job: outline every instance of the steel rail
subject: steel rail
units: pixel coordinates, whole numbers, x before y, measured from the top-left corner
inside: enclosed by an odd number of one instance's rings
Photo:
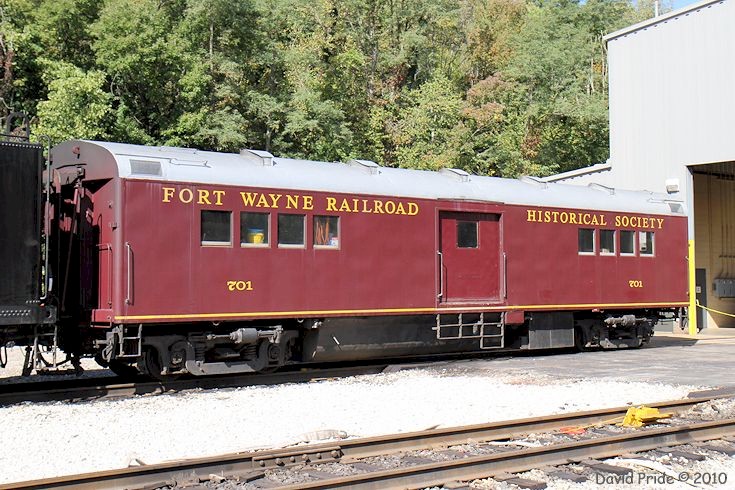
[[[189,481],[193,474],[204,476],[211,474],[228,475],[234,474],[260,476],[268,469],[280,468],[298,464],[340,461],[421,449],[447,446],[471,442],[512,439],[529,433],[557,430],[564,427],[600,424],[623,416],[630,407],[621,407],[458,427],[434,429],[423,431],[331,442],[280,449],[232,454],[178,461],[77,475],[0,485],[0,490],[42,488],[87,488],[92,489],[149,487],[158,484],[162,486],[173,481]],[[712,396],[647,404],[647,406],[673,412],[682,412],[698,404],[714,400],[731,398],[727,396]],[[383,483],[376,487],[364,488],[385,488]],[[687,442],[685,436],[679,443]],[[585,457],[593,457],[588,452]]]
[[[645,451],[667,446],[721,438],[735,434],[735,418],[673,427],[638,431],[631,433],[558,444],[449,461],[419,465],[407,468],[401,468],[313,482],[308,482],[278,487],[282,490],[322,490],[338,488],[349,488],[353,490],[395,490],[424,488],[453,481],[465,481],[490,477],[502,473],[516,473],[546,466],[554,466],[591,458],[608,458],[631,452]]]
[[[113,383],[105,383],[105,378],[86,378],[82,380],[57,382],[49,381],[26,383],[14,389],[12,384],[0,385],[0,407],[23,402],[70,401],[80,401],[119,398],[143,394],[156,394],[194,389],[203,389],[224,388],[306,382],[324,378],[336,378],[384,372],[387,364],[376,365],[310,369],[295,371],[285,371],[268,374],[259,374],[216,376],[167,381],[120,382],[120,378],[114,377],[107,378]]]

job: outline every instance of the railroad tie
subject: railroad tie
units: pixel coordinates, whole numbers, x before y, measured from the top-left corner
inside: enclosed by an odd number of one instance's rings
[[[451,490],[470,490],[470,485],[466,482],[457,481],[453,481],[451,482],[447,482],[442,485],[442,489]]]
[[[668,455],[675,458],[683,458],[692,461],[703,461],[708,458],[704,455],[703,455],[679,449],[671,448],[661,448],[653,451],[655,453],[661,454]]]
[[[359,462],[349,463],[349,467],[350,466],[355,469],[359,472],[366,472],[366,473],[378,471],[382,469],[379,465],[374,464],[365,462],[357,461]]]
[[[273,489],[284,486],[279,482],[273,481],[266,478],[261,479],[253,481],[249,483],[257,489]]]
[[[696,447],[703,450],[722,453],[728,456],[735,456],[735,447],[731,445],[726,446],[722,445],[718,445],[711,443],[703,443],[695,445]]]
[[[418,456],[406,456],[400,459],[402,462],[408,465],[420,465],[431,464],[436,462],[436,460],[429,458]]]
[[[492,477],[494,480],[499,481],[518,486],[518,487],[527,489],[532,490],[542,490],[548,487],[545,482],[540,482],[538,481],[520,477],[516,475],[506,473],[502,473],[496,475]]]
[[[614,474],[617,475],[626,475],[632,473],[632,469],[620,466],[613,465],[609,464],[596,460],[585,460],[580,462],[581,465],[586,466],[596,471]]]
[[[338,476],[333,473],[326,472],[317,470],[310,468],[305,468],[300,472],[312,478],[319,480],[327,480],[336,478]]]
[[[559,469],[556,469],[545,472],[548,476],[553,478],[571,481],[575,483],[580,483],[587,482],[588,478],[587,476]]]

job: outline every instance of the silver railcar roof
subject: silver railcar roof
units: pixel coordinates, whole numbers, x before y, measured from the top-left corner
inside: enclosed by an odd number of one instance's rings
[[[125,179],[159,180],[169,182],[215,185],[225,185],[383,196],[493,202],[538,207],[552,207],[654,214],[685,214],[682,203],[665,194],[614,189],[594,184],[583,186],[544,182],[532,177],[512,179],[470,175],[460,170],[446,169],[437,172],[383,167],[369,161],[353,160],[348,163],[312,161],[275,157],[264,151],[244,150],[239,154],[211,152],[185,148],[144,146],[118,143],[72,140],[56,146],[52,151],[54,169],[63,169],[84,162],[88,179],[119,177]]]

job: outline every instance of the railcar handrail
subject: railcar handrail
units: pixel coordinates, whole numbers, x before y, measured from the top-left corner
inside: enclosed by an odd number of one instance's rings
[[[443,295],[444,287],[444,270],[443,255],[441,251],[437,251],[439,258],[439,292],[437,295],[437,299],[442,299]]]
[[[132,248],[130,242],[125,242],[125,245],[127,253],[127,286],[126,293],[125,304],[132,304],[133,300],[132,293],[133,269],[133,255]]]

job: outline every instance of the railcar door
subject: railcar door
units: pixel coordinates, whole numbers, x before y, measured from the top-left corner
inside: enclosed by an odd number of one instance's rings
[[[500,214],[452,212],[441,212],[439,232],[439,291],[437,295],[441,303],[482,302],[493,302],[500,300],[501,288],[501,247]]]

